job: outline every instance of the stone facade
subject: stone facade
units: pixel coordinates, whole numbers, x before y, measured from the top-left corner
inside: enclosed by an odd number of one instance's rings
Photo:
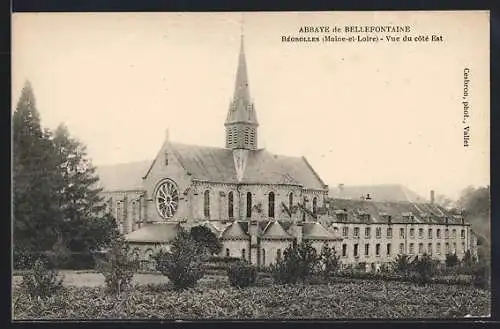
[[[136,254],[144,261],[150,261],[152,255],[161,248],[167,248],[179,226],[209,225],[221,239],[224,246],[220,255],[245,258],[255,264],[266,266],[273,263],[293,241],[310,240],[319,253],[325,243],[334,248],[344,264],[368,263],[376,266],[391,261],[398,253],[421,254],[427,252],[442,260],[448,252],[456,252],[460,258],[468,248],[476,254],[476,241],[471,233],[470,226],[438,207],[395,204],[360,203],[329,199],[327,187],[305,158],[276,155],[257,147],[258,123],[254,104],[250,97],[243,44],[242,40],[236,77],[235,90],[225,123],[226,148],[216,148],[172,143],[167,135],[156,157],[146,168],[141,166],[122,166],[103,171],[98,168],[107,209],[116,217],[120,229],[132,245]],[[417,215],[408,215],[412,211]]]

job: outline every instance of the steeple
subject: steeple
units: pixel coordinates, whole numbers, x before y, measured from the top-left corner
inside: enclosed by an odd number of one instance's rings
[[[257,131],[258,123],[254,105],[250,97],[247,69],[244,45],[244,38],[242,33],[240,44],[240,50],[238,60],[234,92],[230,105],[225,123],[226,131],[226,148],[237,149],[248,149],[253,150],[257,148]]]

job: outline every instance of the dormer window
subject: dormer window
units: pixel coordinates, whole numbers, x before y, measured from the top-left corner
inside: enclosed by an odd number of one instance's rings
[[[367,222],[370,221],[371,216],[369,215],[371,214],[364,213],[360,215],[360,219],[363,221]]]

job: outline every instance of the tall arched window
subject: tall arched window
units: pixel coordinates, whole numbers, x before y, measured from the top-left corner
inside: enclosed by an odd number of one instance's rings
[[[293,192],[290,192],[289,196],[289,200],[288,201],[289,205],[288,206],[290,210],[292,209],[293,205]]]
[[[262,265],[265,265],[266,263],[266,254],[265,249],[262,249]]]
[[[233,218],[234,216],[234,198],[233,193],[231,190],[228,195],[228,216],[229,218]]]
[[[274,218],[274,213],[275,213],[274,209],[275,205],[275,197],[274,192],[270,192],[268,198],[268,217],[273,218]]]
[[[313,215],[316,215],[317,213],[317,197],[314,197],[313,200],[313,210],[312,208]]]
[[[241,254],[242,255],[241,258],[245,260],[246,258],[246,250],[244,249],[242,249]]]
[[[247,193],[247,198],[246,202],[247,206],[247,214],[246,214],[249,219],[251,217],[252,207],[252,193],[250,192]]]
[[[279,261],[277,260],[281,260],[282,254],[281,249],[277,249],[277,256],[276,260]]]
[[[210,194],[209,190],[206,190],[204,193],[204,216],[206,217],[210,217]]]
[[[226,257],[230,257],[230,249],[228,248],[226,248]]]

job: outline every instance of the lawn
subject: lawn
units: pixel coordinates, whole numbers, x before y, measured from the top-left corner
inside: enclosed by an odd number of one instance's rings
[[[13,304],[13,319],[27,319],[307,319],[394,318],[438,318],[463,317],[467,315],[482,316],[490,314],[491,295],[489,291],[477,289],[467,286],[432,284],[422,286],[403,282],[386,282],[374,280],[357,280],[327,284],[279,286],[271,283],[269,279],[260,279],[257,286],[244,289],[237,289],[230,286],[226,276],[206,276],[198,284],[196,288],[180,292],[173,291],[165,277],[152,274],[137,274],[134,278],[135,288],[119,297],[109,296],[104,293],[102,275],[95,273],[79,273],[63,272],[66,287],[64,291],[46,300],[31,299],[17,288],[18,277],[14,279]]]

